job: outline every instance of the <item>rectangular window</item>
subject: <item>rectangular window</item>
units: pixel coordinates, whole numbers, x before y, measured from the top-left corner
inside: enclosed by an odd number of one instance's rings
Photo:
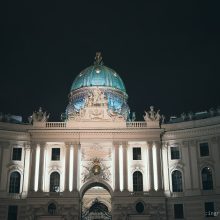
[[[183,219],[184,217],[183,204],[174,204],[174,218],[177,219]]]
[[[133,148],[133,160],[141,160],[141,148],[139,147],[135,148]]]
[[[52,148],[52,160],[60,160],[60,148]]]
[[[12,160],[16,160],[21,161],[22,152],[22,148],[13,148]]]
[[[176,159],[180,159],[180,156],[179,147],[172,147],[170,148],[171,150],[171,160]]]
[[[7,220],[17,220],[18,207],[16,206],[9,206],[8,209],[8,216]]]
[[[208,217],[214,217],[215,216],[214,213],[215,215],[214,208],[214,202],[206,202],[205,205],[205,216]]]
[[[202,156],[200,157],[209,156],[209,147],[208,143],[200,143],[200,156]]]

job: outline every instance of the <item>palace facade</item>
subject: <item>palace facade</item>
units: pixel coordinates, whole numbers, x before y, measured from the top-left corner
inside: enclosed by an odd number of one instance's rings
[[[166,123],[164,117],[152,105],[145,112],[143,121],[135,121],[134,115],[130,120],[130,111],[127,101],[128,97],[123,81],[117,73],[103,64],[101,54],[97,52],[94,64],[81,72],[73,82],[69,95],[69,103],[64,114],[62,114],[62,122],[48,122],[49,115],[40,108],[29,117],[29,123],[18,122],[16,118],[0,115],[0,220],[80,220],[100,219],[127,220],[151,220],[158,219],[163,220],[180,219],[201,220],[210,217],[220,218],[220,109],[196,113],[182,114],[179,118],[173,117]]]

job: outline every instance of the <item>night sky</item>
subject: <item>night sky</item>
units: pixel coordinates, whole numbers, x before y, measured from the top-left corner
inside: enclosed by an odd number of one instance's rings
[[[212,107],[216,108],[220,103],[219,91],[220,57],[220,18],[219,7],[209,2],[194,4],[183,1],[139,1],[101,1],[89,1],[76,5],[74,0],[67,4],[63,1],[8,1],[1,9],[0,64],[0,112],[22,115],[24,120],[41,106],[51,114],[51,120],[60,120],[60,114],[65,111],[68,101],[68,95],[72,82],[81,71],[93,63],[96,51],[101,51],[105,65],[114,69],[124,81],[129,98],[128,102],[131,110],[136,112],[138,119],[142,120],[143,112],[152,104],[168,117],[172,115],[179,115],[183,112],[207,110]]]

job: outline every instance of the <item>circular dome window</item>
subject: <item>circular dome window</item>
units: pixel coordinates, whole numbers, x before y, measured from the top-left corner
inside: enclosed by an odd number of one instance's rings
[[[136,210],[138,213],[142,213],[144,210],[144,204],[142,202],[138,202],[136,205]]]

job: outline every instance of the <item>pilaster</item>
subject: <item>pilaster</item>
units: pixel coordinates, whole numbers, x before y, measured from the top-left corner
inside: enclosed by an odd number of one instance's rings
[[[119,181],[120,181],[119,178],[119,144],[120,143],[116,142],[112,144],[114,144],[114,166],[115,180],[114,178],[115,192],[116,192],[120,190]]]
[[[148,142],[147,145],[148,166],[148,175],[149,187],[149,191],[154,191],[154,178],[153,163],[153,151],[152,153],[153,144],[152,142]]]
[[[156,190],[161,191],[162,189],[162,174],[161,169],[162,171],[161,166],[161,142],[157,141],[156,143],[155,141],[156,153],[156,157],[157,171],[157,175],[158,189]]]
[[[78,175],[78,166],[79,160],[78,162],[79,150],[79,145],[80,144],[76,143],[72,146],[74,147],[73,152],[74,150],[74,154],[73,169],[73,191],[75,192],[77,191]]]
[[[65,145],[65,189],[63,189],[67,192],[69,192],[69,182],[70,178],[69,180],[70,166],[70,145],[71,144],[67,143]]]
[[[45,154],[46,148],[45,143],[41,143],[40,146],[40,156],[39,171],[38,187],[38,191],[43,192],[44,190],[44,172],[45,168],[44,170],[45,166]]]
[[[128,170],[127,155],[127,151],[128,147],[126,142],[124,142],[122,143],[123,155],[123,191],[128,191]]]
[[[30,169],[30,162],[31,150],[29,142],[28,144],[27,142],[24,146],[24,169],[23,173],[24,171],[23,180],[23,188],[22,192],[23,196],[26,196],[28,191],[29,185],[29,181],[30,177],[29,179]]]

